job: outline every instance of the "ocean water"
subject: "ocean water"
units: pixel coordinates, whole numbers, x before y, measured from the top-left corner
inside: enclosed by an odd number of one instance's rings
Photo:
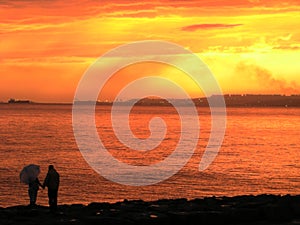
[[[300,194],[300,108],[228,108],[226,134],[218,155],[211,165],[205,170],[200,172],[198,168],[201,157],[207,145],[210,132],[211,120],[209,108],[198,108],[199,120],[201,127],[196,149],[190,160],[177,174],[162,182],[153,185],[143,186],[131,186],[118,184],[106,179],[92,169],[83,157],[75,141],[72,125],[72,105],[62,105],[0,104],[0,207],[28,204],[29,200],[26,185],[19,183],[19,173],[26,164],[34,163],[41,166],[41,173],[39,177],[41,181],[46,177],[48,164],[53,164],[61,176],[58,202],[64,204],[99,202],[114,202],[133,199],[154,200],[165,198],[199,198],[207,196],[224,196],[268,194]],[[99,136],[111,155],[121,161],[131,165],[142,166],[155,164],[166,158],[175,148],[181,136],[179,117],[175,110],[171,107],[135,107],[130,114],[129,122],[133,133],[139,138],[144,139],[150,136],[148,124],[150,119],[154,117],[161,117],[165,122],[168,128],[166,135],[161,144],[153,150],[144,152],[131,150],[117,139],[111,125],[111,111],[109,106],[97,106],[95,120]],[[37,204],[47,205],[47,190],[39,190]]]

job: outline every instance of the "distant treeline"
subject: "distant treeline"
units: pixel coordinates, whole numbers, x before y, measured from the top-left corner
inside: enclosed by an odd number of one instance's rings
[[[225,96],[214,95],[208,98],[202,97],[204,98],[196,98],[192,99],[192,103],[197,106],[202,107],[209,107],[209,100],[213,100],[210,102],[217,103],[223,96],[227,107],[300,107],[300,95],[293,95],[289,96],[281,95],[255,95],[247,94],[245,95],[223,95]],[[119,101],[114,103],[121,105],[127,105],[136,102],[135,105],[146,106],[170,106],[174,102],[178,105],[186,106],[191,105],[191,101],[184,99],[168,99],[170,100],[162,99],[145,98],[140,100],[134,99],[126,101]],[[99,105],[108,105],[113,104],[110,102],[98,102]],[[218,104],[214,105],[218,107]]]
[[[244,95],[224,95],[224,99],[227,107],[300,107],[300,95],[293,95],[289,96],[281,95],[253,95],[248,94]],[[208,106],[208,103],[207,98],[200,98],[201,102],[200,103],[196,103],[196,105],[203,105]],[[215,98],[220,96],[213,96],[210,98]]]

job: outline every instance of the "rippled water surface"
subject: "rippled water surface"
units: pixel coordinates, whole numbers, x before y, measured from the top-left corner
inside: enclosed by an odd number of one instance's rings
[[[19,182],[19,173],[24,166],[30,163],[41,165],[40,181],[44,180],[49,164],[54,164],[61,176],[61,184],[59,192],[59,204],[85,203],[96,201],[116,202],[125,199],[133,199],[154,200],[162,198],[194,198],[206,196],[231,196],[235,195],[268,193],[273,194],[300,194],[300,143],[299,139],[300,129],[300,109],[290,108],[227,108],[227,129],[223,144],[217,157],[207,170],[199,172],[198,166],[209,139],[211,121],[209,109],[205,108],[198,108],[199,118],[201,126],[197,147],[194,154],[186,166],[175,175],[163,182],[154,185],[137,187],[127,186],[110,182],[94,171],[84,159],[78,148],[73,134],[72,121],[72,105],[35,105],[1,104],[0,109],[0,206],[4,207],[28,203],[27,187]],[[96,115],[96,125],[99,136],[111,155],[121,161],[132,165],[141,166],[151,165],[159,162],[169,156],[176,147],[181,135],[179,117],[175,110],[170,107],[136,107],[132,110],[129,121],[132,131],[136,137],[143,139],[149,137],[150,133],[148,125],[150,119],[154,117],[160,117],[164,119],[168,129],[164,138],[160,145],[152,150],[144,152],[132,150],[116,139],[111,125],[110,106],[97,106]],[[38,204],[47,205],[47,190],[39,190]]]

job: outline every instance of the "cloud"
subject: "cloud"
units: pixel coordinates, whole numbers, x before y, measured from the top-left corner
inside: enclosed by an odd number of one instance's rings
[[[194,25],[185,26],[181,28],[184,31],[188,31],[192,32],[200,29],[215,29],[232,28],[238,26],[244,25],[242,24],[192,24]]]
[[[294,44],[290,45],[278,45],[273,47],[273,49],[286,50],[294,50],[296,51],[300,49],[300,45]]]
[[[235,73],[243,82],[247,82],[247,84],[250,88],[251,85],[255,84],[260,86],[262,90],[269,91],[276,93],[280,93],[291,94],[299,93],[300,87],[296,82],[287,82],[286,80],[282,79],[275,78],[275,77],[272,73],[272,72],[262,67],[248,62],[243,61],[238,63],[235,69]]]
[[[248,2],[253,3],[260,3],[262,1],[258,0],[248,0]]]
[[[279,40],[286,41],[287,41],[291,40],[292,36],[291,32],[290,34],[286,35],[288,36],[283,36],[279,37]]]

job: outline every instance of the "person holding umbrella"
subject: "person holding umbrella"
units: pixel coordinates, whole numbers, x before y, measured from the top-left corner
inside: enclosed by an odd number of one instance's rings
[[[47,187],[48,189],[48,197],[50,209],[53,212],[57,210],[57,200],[59,184],[60,180],[60,176],[58,172],[55,169],[53,165],[49,165],[47,174],[43,184],[43,188]]]
[[[37,195],[38,193],[39,187],[43,187],[38,178],[38,177],[34,180],[29,182],[28,187],[28,192],[30,200],[30,206],[36,206]]]
[[[38,176],[40,173],[40,166],[34,164],[30,164],[26,166],[25,166],[20,173],[20,181],[28,185],[28,193],[30,200],[30,206],[36,206],[37,194],[40,186],[43,187],[40,182],[38,178]]]

